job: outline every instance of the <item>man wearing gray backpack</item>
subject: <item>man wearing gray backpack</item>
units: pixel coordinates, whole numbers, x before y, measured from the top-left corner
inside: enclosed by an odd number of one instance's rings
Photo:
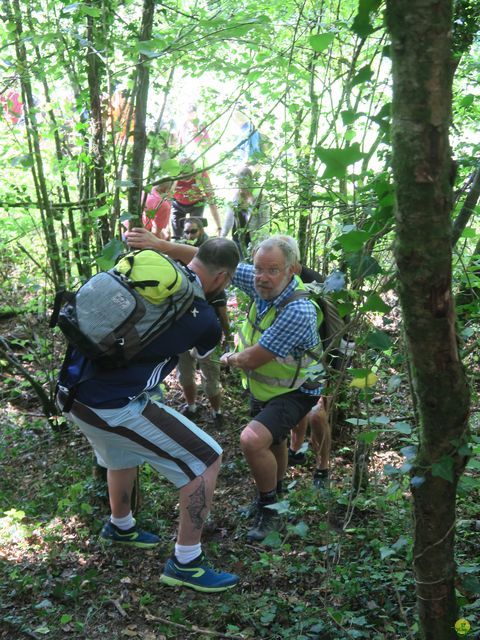
[[[122,545],[148,549],[161,543],[157,535],[139,529],[132,516],[131,497],[137,467],[146,461],[179,489],[180,520],[174,554],[167,562],[160,580],[169,586],[186,586],[202,592],[216,592],[231,588],[239,581],[236,575],[211,569],[202,552],[200,538],[211,504],[221,460],[222,451],[218,443],[183,415],[163,403],[158,394],[159,384],[177,366],[178,354],[192,348],[197,358],[207,357],[220,339],[221,331],[217,316],[204,297],[196,296],[191,306],[171,327],[152,341],[124,366],[109,368],[87,359],[74,349],[62,372],[57,399],[60,407],[64,406],[66,398],[61,388],[75,388],[75,395],[68,415],[79,427],[92,445],[100,465],[107,468],[109,495],[112,515],[100,534],[103,539]],[[238,250],[233,242],[221,237],[207,241],[189,263],[188,268],[207,296],[225,288],[233,276],[239,260]]]

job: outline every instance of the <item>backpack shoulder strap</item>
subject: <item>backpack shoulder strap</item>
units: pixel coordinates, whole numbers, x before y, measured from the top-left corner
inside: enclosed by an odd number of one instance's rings
[[[293,292],[291,296],[282,301],[278,307],[279,311],[283,310],[288,304],[297,300],[302,299],[309,299],[310,297],[309,292],[301,289]]]

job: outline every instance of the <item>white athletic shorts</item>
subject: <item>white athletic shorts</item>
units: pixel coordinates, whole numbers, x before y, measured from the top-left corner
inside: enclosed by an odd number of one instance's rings
[[[75,400],[68,416],[83,432],[93,447],[99,464],[108,469],[116,470],[135,467],[147,462],[179,489],[200,475],[220,457],[222,450],[216,441],[183,415],[144,392],[124,407],[113,409],[104,409],[92,408]]]

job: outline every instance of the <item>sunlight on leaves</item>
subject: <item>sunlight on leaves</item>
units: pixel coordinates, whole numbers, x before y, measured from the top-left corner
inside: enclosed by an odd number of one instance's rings
[[[335,33],[325,33],[323,34],[317,34],[309,36],[309,43],[313,50],[317,52],[321,52],[328,48],[333,41],[335,37]]]

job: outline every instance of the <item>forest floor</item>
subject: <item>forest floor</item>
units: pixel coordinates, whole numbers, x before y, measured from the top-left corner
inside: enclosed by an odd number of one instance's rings
[[[267,545],[248,543],[245,536],[249,524],[238,511],[253,498],[253,484],[239,448],[239,435],[247,416],[247,403],[235,374],[225,373],[224,378],[225,426],[216,430],[204,419],[199,422],[225,449],[211,517],[202,542],[207,555],[216,567],[239,574],[241,582],[234,590],[209,596],[189,590],[166,587],[159,582],[163,564],[173,549],[177,516],[177,491],[148,467],[141,468],[141,504],[137,520],[141,527],[159,534],[163,543],[155,550],[124,549],[99,542],[98,534],[109,513],[104,482],[93,478],[91,447],[76,428],[68,425],[54,431],[42,416],[34,398],[24,391],[13,402],[6,391],[0,409],[0,638],[98,639],[180,640],[222,638],[240,639],[338,640],[353,638],[399,640],[416,638],[415,593],[411,569],[411,500],[407,476],[397,471],[405,461],[400,449],[412,445],[412,438],[391,426],[408,422],[407,388],[375,391],[370,409],[377,434],[371,446],[368,487],[353,499],[351,489],[357,427],[346,421],[335,429],[331,466],[332,488],[327,496],[312,490],[313,453],[308,450],[306,466],[288,468],[285,508],[286,530]],[[474,560],[479,516],[478,474],[476,488],[460,493],[457,554],[466,581],[457,586],[464,614],[473,621],[479,610],[478,583],[468,581],[479,559]],[[167,380],[167,402],[178,409],[183,396],[172,375]]]

